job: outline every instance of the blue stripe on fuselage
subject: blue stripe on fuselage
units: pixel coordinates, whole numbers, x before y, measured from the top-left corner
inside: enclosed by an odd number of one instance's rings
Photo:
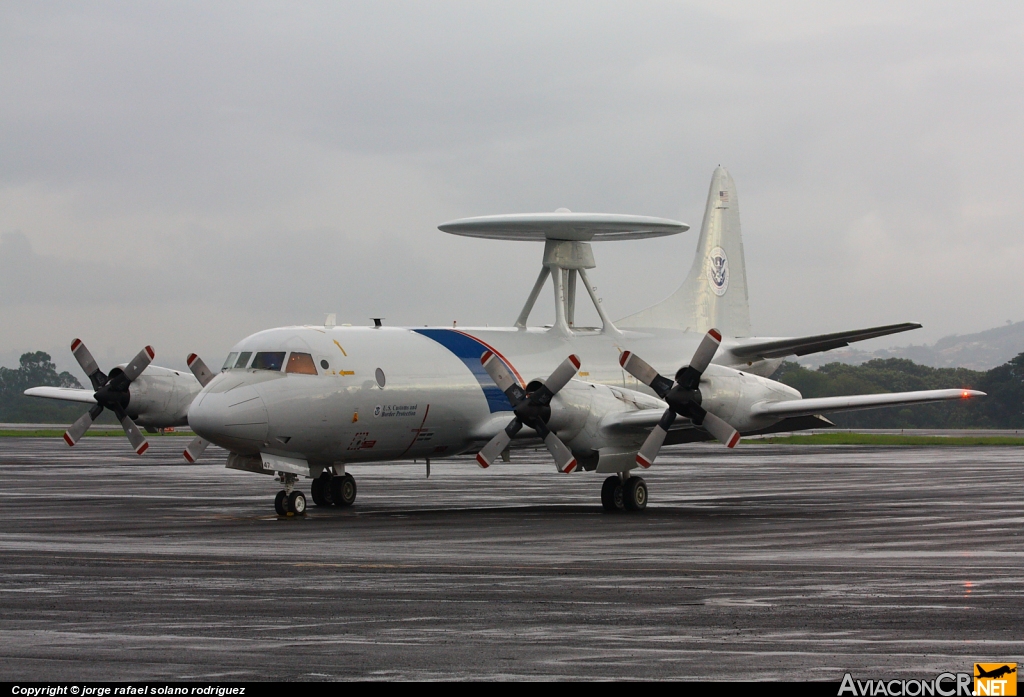
[[[511,411],[511,406],[508,399],[495,383],[483,367],[480,360],[483,353],[489,349],[479,341],[463,333],[448,329],[435,329],[426,328],[411,330],[437,342],[449,350],[464,363],[478,381],[486,399],[491,413],[506,411]]]

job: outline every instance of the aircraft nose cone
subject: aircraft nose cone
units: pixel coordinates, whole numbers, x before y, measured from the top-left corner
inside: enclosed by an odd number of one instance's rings
[[[207,392],[193,402],[189,409],[188,420],[190,427],[203,438],[235,452],[244,453],[255,453],[267,437],[269,426],[268,412],[260,394],[254,386],[240,386],[225,392]]]

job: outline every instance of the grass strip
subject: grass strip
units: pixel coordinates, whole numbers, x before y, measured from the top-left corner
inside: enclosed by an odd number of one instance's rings
[[[0,430],[0,437],[45,437],[62,438],[65,431],[61,430]],[[84,437],[124,437],[125,435],[123,430],[89,430]],[[152,434],[144,431],[145,438],[167,436],[182,436],[195,437],[194,433],[190,431],[177,430],[173,432]]]
[[[1024,437],[1002,436],[922,436],[890,434],[834,433],[821,434],[797,435],[743,439],[742,443],[747,444],[816,445],[881,445],[896,446],[900,445],[919,446],[1024,446]]]

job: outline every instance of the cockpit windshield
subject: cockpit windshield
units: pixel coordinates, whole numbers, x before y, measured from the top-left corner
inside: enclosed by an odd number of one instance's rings
[[[252,355],[252,352],[241,352],[234,366],[235,369],[244,369],[248,363],[249,360]]]
[[[280,371],[284,363],[285,352],[257,352],[250,368],[257,370],[265,370]]]
[[[289,357],[286,369],[286,373],[297,373],[302,374],[317,375],[317,371],[311,355],[307,353],[292,352]]]
[[[231,352],[228,356],[222,368],[222,372],[230,369],[234,367],[235,362],[239,352]]]

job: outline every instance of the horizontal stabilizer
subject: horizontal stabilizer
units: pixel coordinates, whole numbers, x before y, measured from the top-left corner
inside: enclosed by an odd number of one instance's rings
[[[94,390],[88,389],[69,388],[59,387],[47,387],[36,387],[25,390],[24,394],[28,396],[92,404],[96,404],[96,400],[94,396]]]
[[[735,344],[728,347],[728,351],[736,358],[746,360],[780,358],[791,355],[801,356],[847,346],[851,343],[921,328],[921,323],[902,323],[858,330],[803,337],[768,340],[755,340],[748,343]]]
[[[837,411],[846,411],[900,405],[963,399],[985,395],[986,393],[968,389],[944,389],[907,392],[804,399],[755,404],[752,409],[753,414],[759,416],[786,416],[811,415]]]

